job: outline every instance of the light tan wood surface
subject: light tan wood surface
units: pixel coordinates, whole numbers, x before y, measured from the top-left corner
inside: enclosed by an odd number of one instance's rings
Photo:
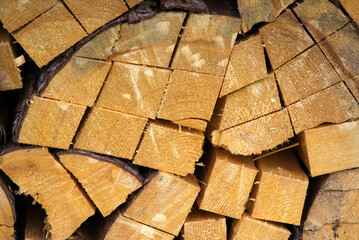
[[[345,10],[351,17],[356,23],[357,24],[359,24],[359,7],[356,1],[354,0],[339,0],[339,1]]]
[[[14,197],[13,197],[9,187],[6,183],[2,174],[0,176],[0,239],[15,239],[14,236],[15,235],[14,226],[16,217],[15,206],[15,201]]]
[[[143,1],[144,0],[126,0],[126,2],[131,8],[138,4],[139,3]]]

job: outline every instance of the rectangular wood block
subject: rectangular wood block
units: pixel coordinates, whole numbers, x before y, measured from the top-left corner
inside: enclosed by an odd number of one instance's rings
[[[34,96],[30,101],[30,104],[25,117],[22,123],[18,139],[16,140],[20,143],[35,145],[46,146],[56,148],[67,149],[70,145],[82,118],[86,109],[85,106],[62,102],[62,101],[53,100]]]
[[[357,121],[335,124],[325,125],[303,131],[298,135],[300,144],[297,148],[301,158],[310,171],[313,177],[350,168],[359,167],[359,121]]]
[[[94,103],[111,66],[111,63],[97,60],[77,57],[73,57],[52,79],[47,86],[41,96],[45,97],[88,106],[92,107]]]
[[[309,96],[342,80],[341,79],[317,45],[315,45],[290,61],[278,68],[275,72],[277,79],[285,105],[287,106],[299,100]]]
[[[261,220],[250,217],[249,213],[244,213],[241,219],[237,219],[233,220],[230,232],[229,240],[236,240],[259,239],[270,239],[283,240],[287,240],[291,234],[289,230],[279,223],[275,223]]]
[[[39,68],[45,65],[61,53],[87,35],[86,33],[78,23],[62,4],[59,3],[20,30],[13,33],[15,38],[34,61]]]
[[[261,35],[272,66],[274,70],[291,59],[310,46],[314,44],[309,35],[305,31],[299,22],[290,10],[288,10],[277,18],[275,21],[259,29]]]
[[[175,70],[171,76],[157,116],[159,118],[169,120],[177,124],[204,131],[208,122],[211,118],[216,102],[222,83],[223,79],[220,77],[206,74]]]
[[[142,189],[142,190],[135,195],[133,200],[125,211],[123,215],[137,221],[161,230],[170,233],[174,235],[178,235],[193,204],[200,190],[200,188],[194,176],[190,175],[184,178],[160,171],[158,171],[152,179]]]
[[[106,80],[96,103],[97,106],[139,116],[155,119],[171,73],[171,70],[129,64],[117,62],[114,62],[111,70]]]
[[[198,161],[202,154],[202,149],[204,138],[203,132],[193,131],[182,129],[177,126],[173,126],[167,123],[154,122],[150,122],[145,132],[134,159],[134,164],[144,166],[169,172],[180,175],[185,176],[189,173],[194,173],[195,167],[195,162]]]
[[[293,150],[286,150],[260,159],[256,161],[256,166],[259,170],[254,187],[251,194],[252,201],[250,201],[248,207],[250,215],[255,218],[279,222],[297,225],[300,225],[301,218],[309,180],[308,178],[301,168],[295,155]]]
[[[226,151],[218,148],[213,148],[205,161],[205,167],[201,181],[201,191],[197,199],[197,202],[200,209],[234,218],[241,218],[242,215],[256,176],[257,170],[252,159],[253,158],[230,154]]]
[[[74,144],[74,148],[81,149],[114,156],[128,159],[132,159],[142,134],[147,122],[146,118],[139,117],[110,110],[95,107],[94,106],[86,117],[76,136]]]
[[[287,107],[288,108],[290,116],[295,133],[300,133],[301,131],[315,127],[323,123],[338,123],[359,117],[359,106],[355,99],[344,84],[343,81],[337,84],[319,92]]]
[[[262,40],[260,35],[257,35],[249,39],[246,39],[242,41],[234,46],[229,60],[228,68],[227,68],[222,88],[220,93],[220,97],[222,97],[237,90],[250,84],[257,80],[265,78],[267,75],[267,70]]]
[[[240,24],[240,20],[241,19],[227,16],[203,14],[190,14],[188,21],[180,41],[172,63],[172,68],[175,69],[212,74],[220,76],[224,76],[228,62],[229,57],[235,41],[238,34],[241,30]]]

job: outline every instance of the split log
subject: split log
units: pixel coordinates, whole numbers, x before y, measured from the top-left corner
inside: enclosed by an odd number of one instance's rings
[[[307,217],[304,223],[302,235],[302,240],[313,239],[356,239],[359,235],[359,210],[358,200],[359,196],[358,186],[359,178],[359,169],[352,169],[323,176],[318,178],[316,187],[320,189],[312,201]]]
[[[227,240],[227,234],[226,217],[196,209],[191,211],[186,220],[183,227],[181,234],[181,239],[186,240],[201,240],[205,239],[212,240]]]
[[[19,193],[31,195],[35,200],[40,203],[45,210],[47,215],[47,222],[53,239],[64,239],[72,234],[87,218],[95,213],[95,207],[78,183],[74,181],[70,174],[62,167],[60,163],[56,161],[46,148],[19,148],[15,147],[9,149],[0,156],[0,167],[19,187]]]
[[[301,158],[309,170],[313,177],[342,170],[359,167],[359,120],[355,121],[338,124],[323,125],[312,129],[305,130],[298,135],[300,144],[297,149]]]
[[[94,107],[85,118],[84,123],[80,126],[74,141],[74,148],[80,149],[127,159],[132,159],[142,134],[147,122],[146,118],[139,117],[110,110]]]
[[[339,0],[340,4],[342,5],[346,12],[347,12],[357,25],[359,25],[359,7],[355,0]]]
[[[300,225],[303,208],[309,180],[307,176],[301,168],[295,155],[293,150],[286,150],[260,159],[255,162],[259,172],[257,176],[256,181],[252,190],[251,197],[248,205],[248,209],[251,217],[278,222]]]
[[[206,130],[207,123],[211,118],[222,83],[222,78],[212,75],[175,70],[171,76],[162,101],[157,118],[169,120],[177,124],[192,128],[198,129],[202,131]]]
[[[180,177],[164,172],[159,171],[154,174],[149,182],[140,191],[135,194],[133,200],[129,202],[129,205],[124,212],[124,216],[174,235],[178,235],[187,216],[200,190],[200,188],[194,176],[190,175],[184,178]]]
[[[74,176],[79,182],[96,206],[99,209],[103,216],[107,216],[121,204],[125,202],[128,195],[142,186],[142,178],[134,167],[118,159],[81,151],[75,151],[62,151],[57,153],[59,160]]]
[[[232,224],[229,237],[229,240],[236,240],[259,239],[266,239],[287,240],[290,235],[290,231],[282,225],[278,223],[268,222],[270,221],[265,221],[253,218],[247,213],[245,212],[241,219],[236,219],[232,221]]]
[[[270,61],[273,69],[276,69],[309,47],[314,44],[314,43],[310,37],[303,28],[299,22],[290,10],[288,10],[277,18],[275,21],[259,29],[261,35]]]
[[[171,71],[167,69],[163,69],[123,63],[118,62],[114,62],[111,70],[102,89],[96,102],[96,106],[143,117],[155,119],[163,97]]]
[[[345,80],[345,82],[347,86],[358,102],[359,102],[359,75],[356,76]]]
[[[139,146],[133,162],[135,164],[165,171],[183,176],[185,176],[189,173],[194,173],[195,167],[195,162],[198,161],[202,154],[202,148],[204,137],[203,133],[198,131],[191,131],[166,122],[150,122],[145,132],[142,140]]]
[[[317,45],[312,47],[275,70],[276,77],[280,88],[283,100],[286,106],[287,106],[299,100],[309,96],[341,81],[341,79]]]
[[[1,171],[0,174],[0,239],[15,239],[15,235],[14,226],[16,219],[15,204],[15,200],[13,195],[10,190],[8,185]]]
[[[335,6],[328,0],[307,0],[300,4],[293,9],[295,13],[313,37],[316,42],[319,42],[339,29],[348,23],[349,19],[345,16],[343,12]]]
[[[91,0],[64,0],[64,2],[67,6],[84,28],[88,34],[92,32],[106,23],[115,18],[119,16],[128,10],[128,9],[124,1],[118,0],[113,0],[99,1],[95,3]]]
[[[289,138],[293,137],[293,132],[287,109],[281,110],[243,124],[221,131],[215,130],[211,132],[207,133],[207,135],[211,134],[210,139],[213,145],[225,148],[233,154],[250,155],[255,154],[259,154],[264,151],[272,149],[288,140]],[[236,138],[236,142],[232,140]]]
[[[197,199],[197,202],[200,209],[231,217],[232,218],[241,218],[251,191],[257,172],[252,159],[248,157],[238,156],[234,156],[223,150],[219,149],[211,149],[211,153],[205,159],[205,168],[200,179],[201,187],[201,191]]]
[[[244,39],[234,46],[230,57],[228,67],[225,76],[222,88],[219,97],[222,97],[254,82],[257,80],[265,78],[267,75],[267,70],[264,52],[263,45],[260,35],[257,35],[249,39]]]
[[[304,130],[315,127],[323,123],[339,123],[359,117],[359,105],[342,81],[339,83],[317,93],[289,106],[288,109],[295,133],[299,133]]]

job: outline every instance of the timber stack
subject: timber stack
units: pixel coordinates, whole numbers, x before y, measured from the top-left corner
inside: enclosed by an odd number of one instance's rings
[[[118,0],[96,1],[86,0],[14,1],[0,0],[0,233],[0,239],[56,240],[105,239],[185,240],[298,239],[359,239],[359,77],[359,4],[354,0],[179,0]]]

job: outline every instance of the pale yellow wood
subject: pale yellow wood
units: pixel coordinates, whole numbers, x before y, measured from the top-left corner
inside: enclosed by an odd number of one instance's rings
[[[120,33],[121,37],[115,43],[111,60],[139,64],[155,66],[168,68],[177,40],[179,34],[186,14],[185,12],[162,12],[151,18],[143,20],[135,24],[122,24]]]
[[[345,82],[351,92],[359,103],[359,75],[356,76],[345,80]]]
[[[119,239],[130,240],[173,240],[174,236],[146,225],[138,222],[126,217],[119,213],[110,228],[106,234],[104,240],[115,240]]]
[[[19,134],[18,142],[21,143],[67,149],[70,145],[86,109],[85,106],[67,103],[60,101],[43,98],[34,96],[31,100],[26,114],[21,126]]]
[[[51,80],[41,96],[44,97],[60,100],[67,102],[90,106],[94,106],[93,105],[111,66],[111,62],[105,62],[97,60],[83,58],[77,57],[73,57]]]
[[[296,143],[290,144],[283,147],[276,148],[272,150],[270,150],[266,152],[259,155],[255,156],[253,160],[255,161],[264,157],[266,157],[273,154],[289,149],[299,146],[299,144],[297,141]]]
[[[330,1],[324,0],[307,0],[297,6],[293,9],[294,11],[306,28],[317,42],[319,42],[331,34],[345,25],[349,21],[347,17],[343,13],[340,9],[333,5]]]
[[[191,212],[186,219],[181,234],[181,240],[202,240],[204,239],[209,240],[227,240],[227,233],[226,218],[223,216],[203,211],[195,209],[191,211]]]
[[[79,185],[60,164],[54,158],[49,152],[47,148],[25,148],[12,151],[0,157],[0,167],[20,188],[20,193],[31,195],[45,209],[47,217],[47,221],[50,226],[50,231],[52,235],[52,239],[64,239],[70,236],[87,218],[95,213],[95,207]]]
[[[341,29],[337,32],[327,38],[318,45],[322,50],[343,80],[359,74],[359,34],[352,24],[348,24],[348,25]]]
[[[358,5],[356,0],[339,0],[339,1],[343,7],[346,11],[356,23],[357,24],[359,25],[359,5]]]
[[[172,68],[175,69],[192,71],[197,72],[208,73],[220,76],[224,76],[228,63],[229,57],[238,33],[241,32],[240,22],[239,18],[218,15],[200,14],[194,14],[190,13],[187,23],[180,41],[172,63]]]
[[[282,225],[281,224],[252,218],[249,214],[245,212],[241,219],[237,219],[233,220],[229,236],[229,240],[247,240],[249,239],[268,240],[274,239],[279,240],[287,240],[291,234],[289,230]]]
[[[315,45],[306,51],[280,67],[275,72],[276,76],[285,105],[289,105],[299,100],[309,96],[342,80],[341,79],[317,45]]]
[[[202,147],[204,139],[203,133],[196,131],[192,131],[185,129],[178,128],[178,126],[174,126],[167,123],[155,122],[150,122],[145,132],[134,159],[134,164],[144,166],[169,172],[180,175],[185,176],[189,173],[194,173],[195,167],[195,162],[198,161],[202,154]]]
[[[0,91],[10,90],[22,88],[22,80],[20,75],[20,71],[18,68],[16,61],[16,52],[12,42],[13,41],[9,33],[4,29],[0,25]]]
[[[139,3],[143,1],[144,0],[125,0],[129,6],[131,8],[138,4]]]
[[[23,28],[13,34],[15,38],[40,68],[45,65],[58,55],[86,36],[86,33],[73,17],[61,3],[59,3],[27,25]]]
[[[348,170],[330,174],[319,178],[319,184],[321,181],[320,189],[314,199],[304,224],[303,239],[356,239],[359,235],[359,224],[359,204],[358,200],[359,196],[358,185],[359,168],[356,169]]]
[[[15,222],[16,212],[14,212],[15,202],[11,195],[10,189],[6,184],[3,179],[1,174],[0,179],[0,239],[16,239],[13,237],[15,233],[14,230],[14,224]]]
[[[19,67],[24,64],[25,64],[26,61],[24,55],[21,55],[19,56],[14,59],[15,63],[16,66]]]
[[[41,0],[33,0],[29,1],[17,0],[0,0],[0,20],[6,29],[10,32],[12,32],[23,26],[49,9],[59,2],[56,0],[49,0],[45,1]]]
[[[197,181],[194,176],[190,175],[184,178],[160,171],[158,171],[149,182],[142,189],[142,191],[138,192],[124,213],[125,216],[145,224],[169,233],[174,235],[178,235],[187,216],[200,190]]]
[[[201,180],[201,191],[197,199],[197,202],[200,209],[231,217],[240,219],[242,215],[256,176],[257,170],[252,159],[252,158],[229,154],[227,151],[217,148],[211,149],[210,154],[204,162],[205,166]]]
[[[94,2],[93,0],[64,0],[65,4],[69,7],[70,10],[89,34],[106,23],[127,11],[128,9],[126,5],[123,0],[102,0]]]
[[[110,110],[94,107],[87,116],[83,124],[79,129],[74,142],[74,148],[81,149],[128,159],[132,159],[141,136],[147,122],[146,118],[139,117]]]
[[[220,94],[220,98],[254,82],[267,76],[267,71],[264,52],[262,41],[260,35],[257,35],[249,39],[245,39],[238,44],[234,46],[230,57],[228,66]]]
[[[97,100],[96,105],[97,106],[118,111],[143,117],[155,119],[156,115],[161,103],[161,100],[165,91],[171,72],[170,70],[123,63],[118,62],[114,62],[111,70]]]
[[[197,127],[193,124],[186,124],[185,120],[189,120],[201,122],[210,121],[222,83],[222,78],[220,77],[206,74],[196,73],[178,70],[175,70],[172,74],[170,79],[158,113],[158,118],[164,119],[179,123],[180,121],[184,126],[193,127]],[[206,130],[201,127],[199,130]]]
[[[220,146],[228,150],[233,154],[250,155],[255,154],[259,154],[263,151],[272,149],[278,145],[283,143],[289,138],[293,137],[293,132],[287,110],[283,108],[283,110],[276,112],[246,123],[234,127],[223,131],[214,131],[211,133],[214,137],[212,140],[212,144]]]
[[[142,184],[140,180],[128,170],[119,166],[114,163],[103,160],[96,159],[96,157],[73,153],[62,153],[58,155],[60,161],[76,178],[102,214],[103,216],[107,216],[121,204],[125,202],[128,195],[142,186]],[[134,168],[133,171],[137,171]]]
[[[209,124],[215,127],[216,129],[221,131],[252,120],[267,114],[281,109],[281,105],[277,88],[277,85],[273,73],[266,78],[253,83],[245,87],[223,97],[218,100],[211,120]]]
[[[309,180],[305,173],[301,168],[295,155],[293,150],[287,150],[269,156],[256,161],[256,167],[258,168],[259,172],[256,179],[256,183],[252,189],[251,198],[248,206],[251,216],[255,218],[279,222],[297,225],[300,225],[301,218]]]
[[[298,139],[300,144],[298,150],[302,160],[306,165],[313,177],[329,173],[356,167],[359,167],[359,121],[357,121],[335,124],[325,125],[303,131],[299,135]]]
[[[121,26],[117,25],[115,26],[110,28],[102,32],[97,35],[92,39],[75,52],[75,56],[87,58],[99,59],[103,60],[107,60],[108,58],[112,53],[113,48],[116,40],[120,39],[120,27]]]
[[[300,133],[301,131],[315,127],[323,123],[339,123],[351,119],[359,117],[359,106],[355,99],[344,84],[341,82],[337,84],[317,93],[289,106],[288,109],[295,133]]]
[[[273,68],[275,69],[291,59],[307,48],[314,44],[309,35],[305,31],[299,22],[290,10],[288,10],[277,18],[275,21],[259,29],[259,31],[262,37],[269,59]]]

